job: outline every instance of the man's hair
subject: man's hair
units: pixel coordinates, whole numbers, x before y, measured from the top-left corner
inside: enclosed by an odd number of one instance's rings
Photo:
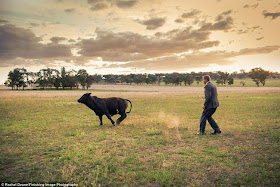
[[[205,75],[204,74],[203,79],[206,79],[208,81],[212,80],[211,79],[209,75]]]

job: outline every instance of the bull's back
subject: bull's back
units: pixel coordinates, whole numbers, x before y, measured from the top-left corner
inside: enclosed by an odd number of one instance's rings
[[[106,104],[107,110],[108,108],[109,113],[113,115],[119,113],[121,111],[126,109],[127,108],[127,104],[126,100],[121,98],[116,97],[113,97],[109,98],[104,98],[104,100]]]

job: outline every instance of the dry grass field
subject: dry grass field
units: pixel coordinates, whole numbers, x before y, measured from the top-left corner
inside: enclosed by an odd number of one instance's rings
[[[0,90],[0,181],[11,182],[52,182],[77,183],[81,186],[278,186],[280,182],[280,148],[279,144],[280,132],[280,87],[262,87],[258,88],[218,87],[220,105],[214,117],[222,129],[222,134],[217,136],[210,135],[211,129],[208,123],[206,129],[208,135],[202,136],[194,135],[198,130],[203,101],[203,88],[199,87],[147,86],[111,85],[95,85],[94,90],[56,91],[22,91]],[[122,124],[114,127],[104,117],[104,126],[99,126],[99,121],[92,111],[76,101],[84,92],[89,92],[99,97],[109,97],[113,96],[126,98],[131,100],[133,104],[132,112]]]

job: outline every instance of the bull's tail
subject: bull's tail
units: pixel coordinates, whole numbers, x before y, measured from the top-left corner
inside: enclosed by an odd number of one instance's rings
[[[130,100],[126,99],[125,100],[129,102],[131,106],[129,111],[125,113],[130,113],[132,109],[132,102]]]

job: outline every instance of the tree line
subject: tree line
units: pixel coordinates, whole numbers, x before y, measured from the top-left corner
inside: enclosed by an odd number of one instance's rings
[[[88,74],[86,70],[82,69],[76,71],[74,70],[66,71],[65,67],[62,67],[60,71],[56,69],[46,68],[41,70],[37,72],[30,72],[23,68],[16,68],[8,73],[8,78],[4,84],[9,87],[11,87],[18,90],[21,86],[23,89],[28,86],[32,87],[34,89],[40,88],[41,89],[50,88],[54,88],[58,89],[61,88],[63,89],[68,88],[72,89],[74,88],[78,89],[80,85],[84,89],[88,88],[94,83],[99,83],[102,79],[101,75],[92,75]]]
[[[46,68],[36,72],[32,72],[28,71],[24,68],[16,68],[8,73],[8,78],[4,84],[7,86],[17,90],[22,87],[22,89],[28,86],[37,89],[53,88],[58,89],[60,88],[65,89],[79,89],[80,86],[83,89],[88,89],[93,84],[102,81],[108,83],[137,84],[151,84],[158,85],[162,84],[169,85],[186,85],[199,84],[202,80],[202,76],[206,74],[210,75],[213,81],[214,81],[219,85],[233,85],[235,79],[241,79],[252,78],[258,87],[261,83],[264,87],[267,78],[280,79],[280,73],[266,71],[261,68],[255,68],[248,72],[241,70],[238,72],[229,73],[220,71],[216,72],[210,72],[172,73],[143,74],[116,75],[114,74],[100,75],[96,74],[91,76],[84,68],[77,71],[73,70],[67,71],[63,66],[60,71],[56,69]],[[245,87],[245,82],[241,80],[240,84]]]

